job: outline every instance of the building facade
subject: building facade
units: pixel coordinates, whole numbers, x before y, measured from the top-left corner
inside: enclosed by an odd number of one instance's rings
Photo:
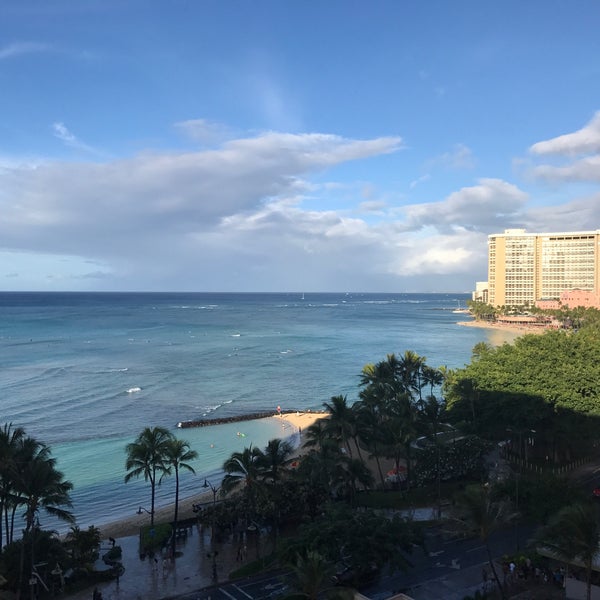
[[[488,302],[494,306],[519,306],[530,305],[541,299],[559,299],[562,293],[569,290],[580,290],[594,292],[599,289],[600,279],[600,231],[548,233],[528,233],[523,229],[510,229],[501,234],[488,235]]]

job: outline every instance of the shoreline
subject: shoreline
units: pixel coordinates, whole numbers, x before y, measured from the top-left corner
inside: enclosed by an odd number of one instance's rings
[[[526,334],[542,334],[549,330],[549,328],[523,325],[509,325],[502,323],[493,323],[486,321],[481,321],[474,320],[470,321],[460,321],[455,324],[467,327],[473,327],[485,329],[489,329],[503,331],[525,335]]]
[[[327,417],[328,413],[324,412],[283,412],[279,414],[272,414],[258,419],[276,419],[280,421],[285,435],[281,435],[279,439],[291,440],[296,434],[300,433],[318,420]],[[141,527],[149,524],[150,518],[146,512],[140,515],[136,513],[131,517],[124,518],[97,526],[101,533],[101,539],[127,537],[138,535]],[[213,502],[213,492],[209,489],[203,493],[179,498],[178,520],[182,521],[197,517],[192,508],[194,504],[203,504]],[[173,521],[175,502],[155,508],[154,523]],[[301,454],[303,445],[301,442],[293,451],[290,458],[296,458]],[[290,426],[292,430],[290,434],[289,430]]]

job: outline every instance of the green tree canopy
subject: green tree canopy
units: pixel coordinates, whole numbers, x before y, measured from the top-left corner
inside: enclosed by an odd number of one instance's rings
[[[452,421],[465,423],[480,434],[498,438],[505,437],[507,427],[536,430],[536,443],[544,448],[545,453],[569,458],[577,447],[596,439],[600,414],[600,334],[594,327],[577,332],[551,331],[541,335],[524,335],[511,344],[506,343],[496,348],[478,346],[470,364],[454,373],[447,379],[446,392],[448,414]]]

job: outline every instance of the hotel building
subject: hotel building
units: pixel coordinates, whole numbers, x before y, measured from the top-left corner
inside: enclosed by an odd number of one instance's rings
[[[580,232],[543,233],[528,233],[523,229],[508,229],[502,234],[493,234],[488,237],[488,303],[494,306],[520,306],[534,303],[543,299],[559,299],[564,291],[579,290],[597,293],[600,283],[600,230]]]

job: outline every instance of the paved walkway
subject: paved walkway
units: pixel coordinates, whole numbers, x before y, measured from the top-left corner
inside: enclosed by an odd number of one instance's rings
[[[140,559],[138,547],[138,536],[120,538],[115,541],[123,549],[122,562],[126,572],[117,580],[97,585],[103,600],[157,600],[191,592],[214,584],[212,551],[216,550],[218,554],[215,559],[218,581],[227,581],[230,572],[241,565],[237,558],[239,545],[231,542],[211,544],[210,530],[204,531],[194,526],[186,539],[178,542],[177,548],[179,556],[173,561],[164,560],[158,555],[156,561],[150,558]],[[92,600],[94,586],[68,596],[68,600]],[[109,549],[110,545],[105,541],[102,546],[101,555]],[[255,550],[251,547],[249,561],[255,558]]]

